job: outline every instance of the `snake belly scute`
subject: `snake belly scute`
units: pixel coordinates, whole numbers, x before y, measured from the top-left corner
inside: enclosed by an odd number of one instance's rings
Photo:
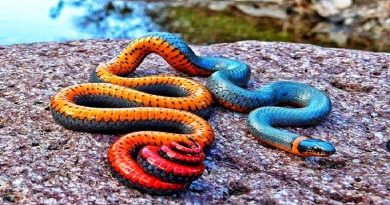
[[[326,119],[331,109],[331,102],[326,94],[306,84],[287,81],[281,81],[268,84],[258,90],[248,90],[244,88],[250,77],[250,67],[243,62],[226,58],[197,56],[183,40],[176,35],[168,33],[149,33],[139,38],[135,39],[115,58],[106,63],[99,65],[91,77],[93,83],[80,84],[65,88],[51,98],[51,111],[55,120],[68,129],[90,132],[132,132],[117,139],[108,152],[108,159],[114,174],[127,184],[142,191],[158,194],[168,194],[183,190],[195,179],[201,175],[204,169],[202,162],[204,158],[203,150],[213,142],[214,134],[210,125],[201,116],[207,116],[214,97],[222,105],[235,111],[244,112],[252,111],[248,118],[248,125],[254,136],[263,142],[283,150],[302,156],[329,156],[335,152],[333,145],[326,141],[310,138],[279,129],[281,127],[309,126],[318,124]],[[190,75],[210,76],[205,87],[195,81],[185,78],[161,75],[131,78],[128,77],[149,53],[155,53],[163,57],[174,69]],[[279,107],[286,104],[290,107]]]

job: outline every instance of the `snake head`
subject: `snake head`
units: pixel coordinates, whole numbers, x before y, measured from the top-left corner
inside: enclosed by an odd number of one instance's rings
[[[324,157],[329,156],[335,153],[336,151],[335,147],[329,142],[323,140],[307,138],[299,142],[298,147],[297,147],[300,154],[304,155],[305,156],[322,156]]]

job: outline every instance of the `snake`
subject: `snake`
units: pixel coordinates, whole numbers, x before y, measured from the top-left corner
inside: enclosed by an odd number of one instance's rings
[[[249,113],[247,123],[250,131],[259,141],[285,151],[301,156],[329,156],[335,153],[335,148],[330,142],[293,133],[282,127],[302,127],[318,125],[327,118],[331,110],[331,100],[325,93],[307,84],[290,81],[278,81],[267,84],[256,90],[250,90],[246,87],[250,78],[251,71],[248,65],[238,60],[222,57],[212,57],[196,55],[186,42],[177,35],[163,32],[152,32],[132,40],[115,58],[98,65],[91,75],[91,82],[71,86],[63,89],[51,98],[50,105],[52,115],[55,121],[68,129],[86,132],[123,133],[108,149],[108,161],[113,174],[130,187],[153,194],[171,194],[183,191],[195,180],[201,176],[205,168],[203,161],[205,157],[204,151],[210,147],[215,137],[213,129],[206,119],[210,114],[214,100],[224,107],[237,112]],[[208,76],[205,86],[189,78],[164,75],[155,75],[143,77],[134,77],[133,73],[150,53],[155,53],[162,57],[177,71],[193,76]]]

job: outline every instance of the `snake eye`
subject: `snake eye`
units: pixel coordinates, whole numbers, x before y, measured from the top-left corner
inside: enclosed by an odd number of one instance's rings
[[[301,141],[298,146],[298,151],[303,154],[305,155],[314,156],[328,156],[334,154],[336,151],[333,145],[330,143],[329,142],[318,139],[308,139]]]

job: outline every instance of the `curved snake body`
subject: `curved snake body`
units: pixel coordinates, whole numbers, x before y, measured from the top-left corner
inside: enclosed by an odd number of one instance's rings
[[[303,137],[276,127],[305,126],[317,125],[327,117],[331,109],[330,100],[324,93],[308,85],[296,82],[282,81],[269,84],[258,90],[251,91],[244,88],[250,77],[249,66],[239,61],[220,57],[204,57],[195,55],[186,43],[175,35],[167,33],[150,33],[131,42],[117,57],[106,63],[99,65],[90,78],[95,82],[72,86],[64,89],[51,99],[51,108],[54,119],[67,128],[80,131],[95,132],[125,132],[136,131],[121,137],[109,148],[108,159],[115,174],[132,186],[144,191],[160,194],[171,193],[185,189],[191,181],[200,176],[205,168],[202,162],[204,155],[201,151],[212,143],[214,136],[213,130],[207,122],[196,114],[206,117],[209,112],[213,96],[224,106],[235,111],[246,112],[253,110],[249,115],[248,122],[250,130],[261,141],[292,153],[303,156],[327,156],[334,153],[335,149],[329,142]],[[180,77],[164,76],[153,76],[132,78],[126,77],[132,73],[149,53],[156,53],[161,56],[176,70],[192,75],[210,76],[205,87],[194,81]],[[281,105],[287,105],[295,107],[277,107]]]

